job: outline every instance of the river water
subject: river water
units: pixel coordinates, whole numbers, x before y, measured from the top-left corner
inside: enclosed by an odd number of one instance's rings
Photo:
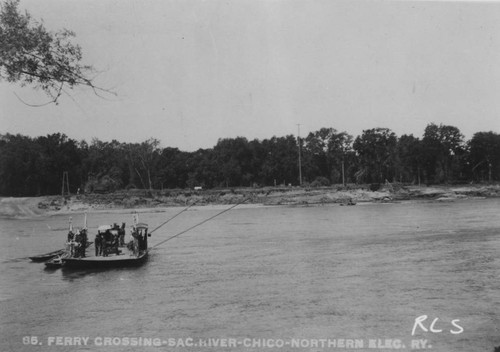
[[[152,250],[148,262],[139,268],[92,271],[45,270],[43,264],[32,263],[25,257],[61,248],[66,234],[68,215],[0,220],[0,351],[346,351],[412,351],[425,346],[428,351],[493,351],[500,343],[500,199],[448,202],[413,202],[394,204],[365,204],[351,207],[331,206],[297,207],[238,207]],[[220,212],[225,207],[201,207],[189,209],[153,234],[149,242],[153,245]],[[133,221],[131,211],[89,213],[89,232],[94,234],[98,225]],[[173,208],[162,211],[140,213],[140,220],[154,228],[181,210]],[[72,220],[77,227],[83,223],[83,215],[75,213]],[[427,320],[415,326],[415,319],[427,315]]]

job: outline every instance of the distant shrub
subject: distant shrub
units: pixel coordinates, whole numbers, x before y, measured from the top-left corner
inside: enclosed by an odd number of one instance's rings
[[[381,185],[380,183],[372,183],[371,185],[370,183],[369,189],[372,191],[378,191],[380,189]]]
[[[323,187],[330,186],[330,181],[325,177],[323,177],[319,176],[321,177],[316,177],[314,181],[309,185],[312,187]]]

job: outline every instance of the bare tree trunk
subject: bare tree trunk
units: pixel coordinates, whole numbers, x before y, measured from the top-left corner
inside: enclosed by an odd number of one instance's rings
[[[149,189],[151,193],[152,191],[152,184],[150,170],[148,167],[147,172],[149,185]]]
[[[146,189],[147,188],[140,173],[137,169],[137,168],[134,167],[134,169],[139,177],[139,178],[144,189]]]

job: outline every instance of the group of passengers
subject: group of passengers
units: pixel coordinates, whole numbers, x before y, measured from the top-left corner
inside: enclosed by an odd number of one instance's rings
[[[139,228],[133,227],[132,230],[129,243],[128,242],[127,247],[133,254],[133,255],[137,256],[143,251],[147,250],[147,245],[148,229],[146,228]]]
[[[119,255],[121,252],[119,248],[125,246],[125,228],[126,224],[122,223],[121,227],[115,223],[113,226],[105,226],[99,229],[94,242],[96,256],[102,256],[106,257],[110,254],[114,254]],[[88,244],[87,229],[81,229],[74,232],[71,228],[67,237],[67,249],[70,257],[77,258],[86,258],[86,248]],[[148,228],[132,227],[129,241],[126,245],[131,254],[137,256],[142,252],[147,250],[147,246]]]
[[[119,247],[123,247],[125,244],[125,223],[122,223],[121,227],[115,223],[113,226],[104,230],[99,230],[95,238],[94,247],[95,245],[95,256],[102,256],[106,257],[111,253],[120,254]]]
[[[87,233],[87,229],[76,230],[74,233],[72,229],[68,232],[67,241],[67,248],[69,253],[71,257],[80,258],[84,258],[88,240]]]

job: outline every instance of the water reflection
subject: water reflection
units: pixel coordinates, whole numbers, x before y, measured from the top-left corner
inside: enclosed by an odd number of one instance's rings
[[[134,266],[122,268],[102,268],[80,269],[69,269],[64,267],[55,270],[61,270],[63,280],[73,281],[74,280],[83,278],[88,275],[93,275],[103,273],[109,273],[114,274],[122,272],[131,272],[143,270],[138,266]],[[147,266],[147,261],[142,264]]]

